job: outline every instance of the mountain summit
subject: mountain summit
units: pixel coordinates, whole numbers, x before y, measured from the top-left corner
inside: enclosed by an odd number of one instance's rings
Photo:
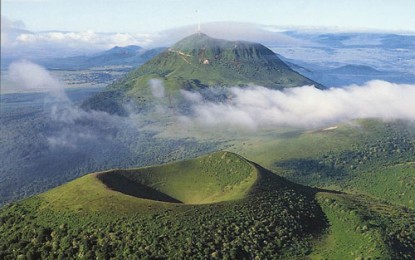
[[[148,86],[149,80],[156,78],[162,80],[166,89],[166,94],[173,96],[177,94],[179,89],[183,89],[196,91],[208,87],[215,87],[259,85],[274,89],[280,89],[308,85],[313,85],[318,88],[323,88],[323,86],[301,75],[290,68],[272,51],[261,44],[242,41],[230,41],[212,38],[202,33],[196,33],[181,40],[140,67],[134,70],[121,80],[109,86],[106,92],[90,99],[91,108],[108,110],[107,104],[102,102],[114,104],[113,97],[124,99],[145,99],[149,93]]]
[[[171,49],[175,49],[190,52],[194,55],[209,54],[217,55],[216,59],[220,58],[221,53],[225,52],[229,50],[234,53],[234,58],[259,58],[265,56],[269,57],[276,55],[270,50],[261,44],[242,41],[229,41],[212,38],[205,34],[201,33],[197,33],[189,36],[185,38],[173,45]]]

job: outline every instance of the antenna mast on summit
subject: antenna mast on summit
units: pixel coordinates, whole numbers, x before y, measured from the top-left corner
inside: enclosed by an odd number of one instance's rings
[[[198,10],[196,10],[196,12],[198,20],[198,27],[197,32],[199,36],[201,34],[201,30],[200,17],[198,14]]]

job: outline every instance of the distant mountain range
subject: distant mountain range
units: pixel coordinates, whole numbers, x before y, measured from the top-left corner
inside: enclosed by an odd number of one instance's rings
[[[95,67],[112,66],[129,66],[136,67],[144,63],[166,49],[164,48],[158,48],[146,50],[139,46],[132,45],[124,47],[115,47],[106,51],[100,52],[93,55],[50,59],[39,63],[49,69],[73,70],[86,69]]]
[[[414,32],[406,33],[401,33],[397,32],[393,33],[383,32],[354,32],[328,31],[324,32],[295,30],[290,31],[285,31],[284,34],[299,40],[309,41],[321,47],[322,46],[334,48],[378,48],[393,49],[397,48],[402,49],[413,49],[415,38]]]
[[[349,64],[333,68],[329,68],[306,63],[296,60],[289,59],[279,55],[279,58],[285,62],[289,67],[307,77],[328,87],[341,87],[356,84],[363,84],[371,80],[382,80],[394,83],[403,84],[413,84],[415,81],[415,74],[405,73],[405,72],[381,70],[366,65],[354,64]]]
[[[384,73],[380,71],[373,68],[369,66],[361,65],[354,65],[348,64],[350,65],[345,65],[340,67],[328,70],[326,72],[330,74],[342,74],[361,75],[380,75]]]
[[[149,49],[145,49],[139,46],[133,45],[122,47],[117,46],[105,51],[103,51],[88,55],[72,56],[67,57],[43,58],[36,57],[34,58],[26,58],[50,70],[79,70],[109,66],[124,66],[133,68],[141,65],[166,49],[165,47],[161,47]],[[11,56],[12,57],[7,56],[2,57],[1,68],[2,70],[6,70],[11,63],[22,58]]]

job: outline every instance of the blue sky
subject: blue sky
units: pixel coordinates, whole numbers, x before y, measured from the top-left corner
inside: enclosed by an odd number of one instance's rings
[[[135,1],[131,0],[2,0],[1,14],[11,19],[23,21],[27,29],[34,31],[52,30],[57,31],[81,31],[90,30],[98,32],[153,32],[191,24],[197,24],[199,20],[203,23],[217,21],[233,21],[282,26],[337,27],[349,29],[366,29],[415,31],[415,0],[267,0],[139,0]]]

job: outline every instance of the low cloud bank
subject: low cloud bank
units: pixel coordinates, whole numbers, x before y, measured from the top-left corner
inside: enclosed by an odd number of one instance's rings
[[[62,46],[60,47],[87,49],[108,49],[116,46],[139,45],[143,46],[151,42],[150,35],[146,34],[118,33],[100,33],[88,30],[90,31],[72,32],[61,32],[57,31],[53,32],[23,33],[17,36],[15,44],[18,45],[36,45],[38,46],[52,44],[57,44]]]
[[[231,88],[225,101],[221,102],[200,102],[201,97],[194,93],[186,93],[182,96],[192,103],[191,114],[185,117],[186,121],[197,123],[208,126],[222,126],[255,129],[262,127],[283,126],[290,126],[310,128],[326,126],[332,124],[360,118],[378,118],[384,120],[405,119],[415,121],[415,85],[394,84],[389,82],[374,80],[361,86],[353,85],[342,88],[334,88],[327,90],[320,90],[310,86],[306,86],[278,91],[259,86],[255,86],[244,88]]]
[[[360,86],[355,85],[325,90],[320,90],[310,86],[306,86],[282,90],[273,90],[259,86],[224,88],[211,88],[195,92],[181,90],[183,112],[177,117],[180,123],[184,122],[214,127],[219,126],[241,128],[254,130],[263,127],[291,126],[308,128],[325,127],[338,123],[361,118],[376,118],[384,120],[401,119],[415,121],[415,85],[401,84],[395,84],[384,81],[374,80]],[[48,139],[50,146],[60,146],[75,147],[94,140],[111,139],[115,129],[131,127],[136,129],[140,122],[140,115],[132,113],[128,118],[97,111],[85,111],[72,103],[65,92],[64,85],[50,75],[48,71],[37,65],[26,61],[21,61],[11,65],[9,70],[10,76],[17,86],[23,89],[45,91],[49,93],[50,113],[50,120],[55,126]],[[165,88],[162,80],[152,78],[148,83],[149,89],[155,100],[153,109],[148,111],[164,114],[171,112],[165,102]]]
[[[34,59],[43,59],[48,58],[90,54],[109,49],[115,46],[125,46],[132,45],[147,46],[153,42],[154,35],[146,33],[104,33],[92,31],[93,30],[66,32],[68,31],[53,31],[37,32],[26,30],[23,21],[16,21],[12,20],[2,14],[1,19],[1,45],[2,59],[7,58],[14,60],[21,58]]]

